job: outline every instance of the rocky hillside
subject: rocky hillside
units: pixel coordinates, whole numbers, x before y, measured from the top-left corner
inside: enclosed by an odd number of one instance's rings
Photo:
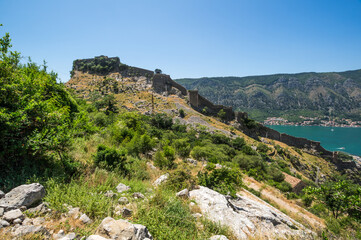
[[[285,116],[289,118],[293,116],[304,115],[308,116],[321,115],[328,115],[331,108],[334,115],[349,117],[356,119],[360,119],[361,105],[361,70],[354,70],[356,71],[321,73],[277,74],[273,75],[242,77],[222,77],[191,79],[178,79],[177,82],[183,85],[188,89],[198,89],[201,95],[216,103],[235,107],[233,108],[248,112],[250,116],[262,121],[265,117],[274,116]]]
[[[86,59],[75,61],[71,79],[65,86],[57,83],[55,77],[35,64],[13,66],[17,61],[16,54],[0,60],[0,68],[8,78],[1,78],[0,85],[10,95],[0,95],[2,139],[3,143],[0,154],[0,219],[0,239],[128,239],[132,240],[165,239],[285,239],[316,239],[321,237],[355,239],[360,235],[360,225],[357,221],[360,217],[361,188],[357,185],[339,178],[342,173],[337,164],[324,158],[314,143],[305,140],[300,149],[271,138],[256,136],[266,130],[258,129],[253,121],[241,113],[235,113],[231,108],[214,104],[199,95],[196,91],[188,92],[167,75],[121,64],[117,58]],[[342,192],[343,209],[336,211],[324,200],[323,190]],[[256,130],[247,135],[244,130],[246,126]],[[288,136],[279,135],[280,140],[286,138],[298,141]],[[351,162],[342,162],[346,171]],[[201,113],[207,105],[210,110]]]

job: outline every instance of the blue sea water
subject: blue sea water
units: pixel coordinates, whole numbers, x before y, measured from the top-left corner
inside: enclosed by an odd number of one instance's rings
[[[361,128],[347,128],[335,127],[309,126],[288,126],[275,125],[271,126],[267,126],[279,132],[288,134],[293,136],[306,138],[312,140],[321,142],[321,145],[326,149],[330,151],[343,151],[353,155],[361,156]]]

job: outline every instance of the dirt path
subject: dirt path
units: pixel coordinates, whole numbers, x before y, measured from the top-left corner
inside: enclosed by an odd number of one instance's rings
[[[248,187],[261,192],[261,198],[267,200],[280,210],[284,212],[292,218],[306,226],[316,230],[317,229],[321,229],[326,228],[324,220],[318,217],[299,206],[293,200],[289,200],[282,195],[279,191],[268,186],[262,190],[263,184],[258,182],[252,178],[244,176],[244,182]]]

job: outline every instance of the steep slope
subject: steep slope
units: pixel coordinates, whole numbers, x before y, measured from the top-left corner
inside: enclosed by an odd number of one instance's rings
[[[232,139],[239,137],[243,138],[248,145],[255,149],[263,144],[268,147],[264,157],[277,165],[283,166],[285,170],[304,179],[313,181],[317,178],[323,181],[339,174],[333,164],[326,161],[319,156],[314,156],[302,151],[288,146],[281,142],[265,138],[261,142],[248,136],[237,128],[237,123],[236,119],[229,121],[224,121],[212,115],[205,115],[199,112],[197,108],[191,105],[189,101],[189,96],[181,94],[181,91],[173,86],[165,87],[162,92],[154,88],[154,78],[143,75],[133,76],[129,76],[121,72],[115,72],[104,75],[92,74],[88,72],[74,71],[73,77],[67,84],[68,87],[75,90],[78,94],[86,99],[90,100],[97,94],[105,96],[109,94],[113,94],[119,108],[142,113],[146,115],[162,112],[173,118],[173,123],[186,125],[188,129],[197,131],[200,134],[205,131],[211,134],[221,134]],[[305,210],[309,218],[301,222],[316,231],[325,226],[323,224],[315,226],[314,222],[319,220],[318,218]],[[254,195],[249,195],[243,191],[241,193],[244,198],[256,200],[264,207],[270,207],[265,203]],[[194,168],[189,162],[192,167],[194,176],[205,167],[199,161]],[[277,193],[281,195],[283,194],[271,186],[268,187],[274,191],[267,191],[268,196],[272,196],[277,199]],[[288,203],[291,204],[290,209],[298,209],[297,205],[293,203]],[[180,116],[180,111],[184,111],[184,116]],[[318,172],[317,165],[322,165]],[[230,163],[218,161],[226,165]],[[169,86],[169,82],[164,85]],[[299,234],[295,232],[292,234]]]
[[[300,114],[312,116],[317,115],[328,115],[331,108],[334,114],[357,119],[361,118],[357,115],[361,112],[361,70],[347,71],[347,72],[283,74],[243,77],[222,77],[191,79],[177,79],[176,81],[183,85],[188,89],[198,89],[201,94],[215,103],[227,105],[243,111],[247,111],[251,117],[256,117],[258,121],[263,119],[268,116],[297,116]]]

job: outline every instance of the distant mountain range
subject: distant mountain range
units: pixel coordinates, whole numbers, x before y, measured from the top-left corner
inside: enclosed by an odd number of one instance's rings
[[[234,109],[248,112],[252,118],[260,121],[272,116],[284,117],[293,121],[297,121],[299,115],[308,116],[323,116],[331,114],[338,117],[346,117],[361,121],[361,69],[352,71],[340,72],[317,73],[313,72],[293,74],[282,74],[242,77],[217,77],[189,78],[177,79],[176,81],[184,86],[188,89],[198,89],[200,94],[204,96],[213,102],[224,105],[232,106]]]

